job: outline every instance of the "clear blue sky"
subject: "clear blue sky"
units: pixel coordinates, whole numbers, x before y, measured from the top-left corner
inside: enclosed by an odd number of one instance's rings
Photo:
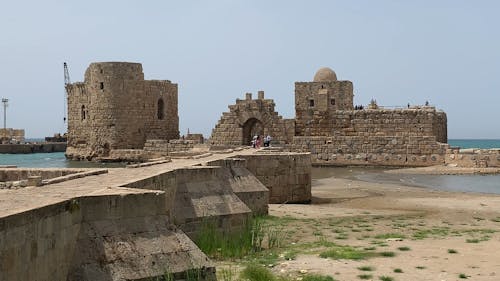
[[[286,118],[294,117],[294,81],[311,81],[316,70],[324,65],[334,69],[341,80],[354,82],[355,104],[366,104],[374,97],[380,105],[424,104],[426,100],[448,113],[448,133],[450,138],[500,138],[500,1],[290,1],[238,1],[234,0],[218,1],[51,1],[4,1],[0,10],[0,96],[9,98],[8,127],[25,128],[27,137],[44,137],[64,130],[63,115],[64,96],[62,63],[67,60],[72,81],[82,81],[84,72],[89,64],[96,61],[129,61],[142,63],[146,79],[167,79],[179,84],[179,113],[181,135],[188,130],[208,136],[223,112],[246,92],[266,91],[266,97],[275,100],[277,111]]]

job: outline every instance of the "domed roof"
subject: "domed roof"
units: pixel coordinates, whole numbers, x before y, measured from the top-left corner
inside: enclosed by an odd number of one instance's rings
[[[331,69],[327,67],[323,67],[318,70],[314,76],[313,82],[326,82],[337,81],[337,77],[335,72]]]

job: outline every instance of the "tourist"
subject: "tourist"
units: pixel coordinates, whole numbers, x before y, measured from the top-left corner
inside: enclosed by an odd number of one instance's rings
[[[264,140],[264,145],[265,147],[269,147],[270,145],[271,138],[270,135],[267,135]]]
[[[258,136],[256,135],[255,134],[251,142],[253,148],[256,148],[257,144],[257,142]]]
[[[261,140],[260,135],[257,135],[255,148],[259,149],[260,148]]]

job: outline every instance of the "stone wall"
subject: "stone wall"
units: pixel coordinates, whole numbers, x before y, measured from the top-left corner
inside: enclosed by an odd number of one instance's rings
[[[147,140],[145,144],[144,149],[145,153],[152,155],[161,156],[165,156],[169,155],[173,152],[183,152],[188,151],[194,148],[198,141],[191,140],[187,140],[177,139],[175,140]]]
[[[334,118],[333,114],[338,110],[352,110],[353,106],[353,84],[349,81],[325,81],[321,82],[295,82],[295,135],[326,135],[331,134],[334,126],[331,122]]]
[[[476,167],[480,168],[493,167],[500,167],[500,148],[484,149],[471,148],[469,149],[449,149],[445,159],[446,164],[451,165],[455,165],[461,167]]]
[[[250,155],[241,155],[240,157],[246,160],[246,167],[264,186],[268,188],[270,193],[269,198],[269,203],[309,203],[311,199],[311,154],[307,153],[261,153]]]
[[[11,154],[19,154],[42,153],[65,152],[67,147],[66,143],[57,142],[55,143],[49,143],[27,144],[0,144],[0,153]]]
[[[68,144],[67,155],[71,158],[80,158],[91,159],[97,157],[107,157],[111,149],[142,149],[146,139],[179,139],[177,99],[177,85],[167,80],[144,80],[141,63],[111,62],[90,64],[85,74],[85,81],[67,85],[68,99]]]
[[[3,141],[8,143],[10,142],[17,143],[21,143],[25,142],[25,131],[24,129],[20,129],[6,128],[7,129],[1,128],[0,131],[0,143]]]
[[[311,160],[314,165],[373,165],[396,166],[428,166],[432,165],[443,164],[448,145],[437,142],[434,136],[379,136],[368,134],[365,136],[347,136],[325,137],[294,137],[293,144],[288,147],[289,150],[294,151],[311,152]]]
[[[269,191],[246,167],[246,160],[241,158],[229,158],[224,160],[213,161],[208,163],[209,166],[219,166],[225,176],[224,177],[230,186],[232,190],[238,197],[241,200],[251,209],[253,214],[258,215],[268,215]]]
[[[229,112],[224,112],[218,123],[212,131],[212,135],[208,143],[213,146],[233,146],[250,145],[253,136],[258,135],[264,136],[271,135],[275,144],[282,143],[289,143],[294,135],[294,120],[288,119],[283,119],[275,110],[275,105],[273,100],[264,98],[264,92],[260,90],[258,99],[252,99],[252,94],[247,92],[245,100],[236,99],[236,104],[229,106]]]
[[[80,281],[85,280],[141,280],[149,278],[163,276],[165,270],[180,275],[188,269],[195,268],[202,270],[206,280],[215,280],[215,268],[187,236],[170,225],[165,214],[164,199],[160,192],[145,192],[139,193],[92,196],[73,199],[56,204],[0,218],[0,280]]]

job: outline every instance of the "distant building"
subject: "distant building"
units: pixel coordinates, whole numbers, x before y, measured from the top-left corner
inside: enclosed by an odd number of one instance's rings
[[[141,64],[125,62],[101,62],[99,63],[91,63],[85,73],[84,82],[79,82],[67,85],[68,99],[68,145],[66,153],[67,157],[77,159],[93,159],[97,157],[107,157],[112,150],[131,149],[142,149],[147,139],[161,139],[166,140],[179,139],[178,97],[178,85],[166,80],[145,80]]]
[[[9,128],[3,129],[4,128],[0,129],[0,143],[24,143],[25,141],[25,130],[23,129],[17,129]]]

